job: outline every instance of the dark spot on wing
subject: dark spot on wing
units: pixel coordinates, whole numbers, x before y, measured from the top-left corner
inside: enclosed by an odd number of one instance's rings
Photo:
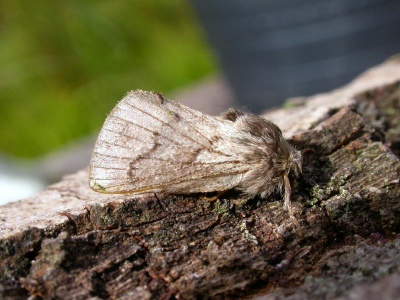
[[[160,104],[163,104],[165,100],[164,96],[160,93],[156,93],[156,94],[159,98],[160,100]]]
[[[239,117],[244,115],[244,113],[233,108],[230,108],[220,116],[222,117],[220,118],[234,122],[235,122]]]

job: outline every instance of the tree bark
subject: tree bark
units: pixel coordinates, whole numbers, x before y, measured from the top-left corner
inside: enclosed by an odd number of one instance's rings
[[[400,60],[394,58],[370,70],[345,87],[330,93],[292,100],[282,109],[266,113],[265,117],[271,119],[281,127],[293,145],[303,153],[303,172],[292,192],[293,217],[284,209],[281,195],[276,194],[266,199],[245,199],[233,190],[213,202],[205,201],[204,195],[102,195],[89,190],[87,169],[69,176],[39,195],[0,207],[0,296],[5,299],[41,298],[52,299],[194,299],[201,298],[296,299],[376,299],[377,295],[392,299],[400,294],[400,160]]]

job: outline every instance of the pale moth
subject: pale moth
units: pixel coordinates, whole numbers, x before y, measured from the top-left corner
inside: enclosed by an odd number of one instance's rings
[[[301,172],[302,155],[285,140],[280,129],[273,123],[259,116],[244,113],[234,109],[230,109],[219,117],[214,117],[189,108],[176,102],[168,100],[156,93],[138,90],[129,93],[116,106],[108,116],[101,130],[94,148],[90,164],[89,185],[95,191],[102,193],[143,193],[148,192],[157,193],[180,194],[219,192],[235,189],[251,197],[259,194],[263,198],[277,190],[284,193],[285,205],[290,211],[290,200],[291,188],[289,175],[293,174],[296,178]]]

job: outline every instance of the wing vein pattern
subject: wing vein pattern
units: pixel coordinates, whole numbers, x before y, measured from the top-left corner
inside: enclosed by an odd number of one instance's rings
[[[100,133],[93,152],[90,173],[90,185],[98,191],[108,193],[136,193],[145,191],[178,193],[183,192],[206,192],[220,190],[221,186],[227,189],[234,187],[239,183],[243,175],[248,169],[248,165],[240,163],[234,152],[222,147],[224,141],[219,141],[221,131],[230,126],[225,120],[203,114],[174,102],[164,99],[160,100],[159,94],[137,91],[130,93],[120,101],[107,118]]]

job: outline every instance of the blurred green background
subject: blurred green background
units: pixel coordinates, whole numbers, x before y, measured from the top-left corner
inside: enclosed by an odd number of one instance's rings
[[[206,43],[196,18],[188,2],[183,0],[123,1],[64,1],[58,0],[16,1],[0,0],[0,153],[21,158],[34,158],[60,147],[70,141],[98,132],[107,114],[129,90],[140,88],[166,93],[211,74],[216,70],[215,61]]]

